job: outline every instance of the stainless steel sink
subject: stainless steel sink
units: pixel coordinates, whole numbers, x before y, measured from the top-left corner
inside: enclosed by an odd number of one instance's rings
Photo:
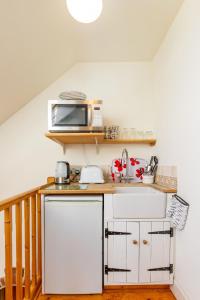
[[[159,191],[149,187],[117,187],[113,196],[113,210],[114,218],[139,218],[137,219],[144,218],[142,219],[149,218],[166,218],[166,210],[167,198],[165,193]]]

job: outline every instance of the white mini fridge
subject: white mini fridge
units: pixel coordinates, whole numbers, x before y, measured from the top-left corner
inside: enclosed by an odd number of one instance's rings
[[[44,202],[44,219],[43,242],[43,273],[42,292],[45,294],[95,294],[102,293],[102,271],[103,269],[102,262],[103,246],[102,248],[103,238],[102,222],[103,206],[103,196],[97,196],[85,195],[75,196],[54,195],[50,196],[46,196]]]

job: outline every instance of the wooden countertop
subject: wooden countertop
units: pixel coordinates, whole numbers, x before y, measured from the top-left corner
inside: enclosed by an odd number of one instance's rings
[[[132,183],[105,183],[103,184],[88,184],[88,188],[84,190],[68,190],[62,189],[64,190],[53,189],[49,189],[47,188],[39,190],[40,195],[41,194],[65,194],[69,195],[78,194],[112,194],[114,193],[116,188],[119,187],[150,187],[162,192],[167,193],[176,193],[176,189],[174,189],[159,185],[155,184]],[[76,184],[71,184],[74,185]]]

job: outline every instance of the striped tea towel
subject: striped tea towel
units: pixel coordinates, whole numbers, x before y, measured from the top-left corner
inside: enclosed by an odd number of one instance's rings
[[[187,219],[189,207],[189,204],[180,197],[176,194],[172,196],[171,204],[167,212],[167,216],[171,218],[171,223],[172,221],[173,226],[177,228],[177,230],[181,231],[184,229]]]

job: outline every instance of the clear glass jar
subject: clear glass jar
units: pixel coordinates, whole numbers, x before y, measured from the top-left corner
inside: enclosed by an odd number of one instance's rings
[[[124,139],[128,139],[129,133],[129,129],[128,128],[124,128],[121,130],[120,137],[120,138],[126,140]]]
[[[142,130],[137,130],[137,139],[144,139],[144,131]]]
[[[136,139],[137,135],[137,132],[135,128],[130,128],[130,139]]]
[[[145,137],[145,139],[154,139],[154,132],[152,130],[149,130],[145,131],[144,135]]]

